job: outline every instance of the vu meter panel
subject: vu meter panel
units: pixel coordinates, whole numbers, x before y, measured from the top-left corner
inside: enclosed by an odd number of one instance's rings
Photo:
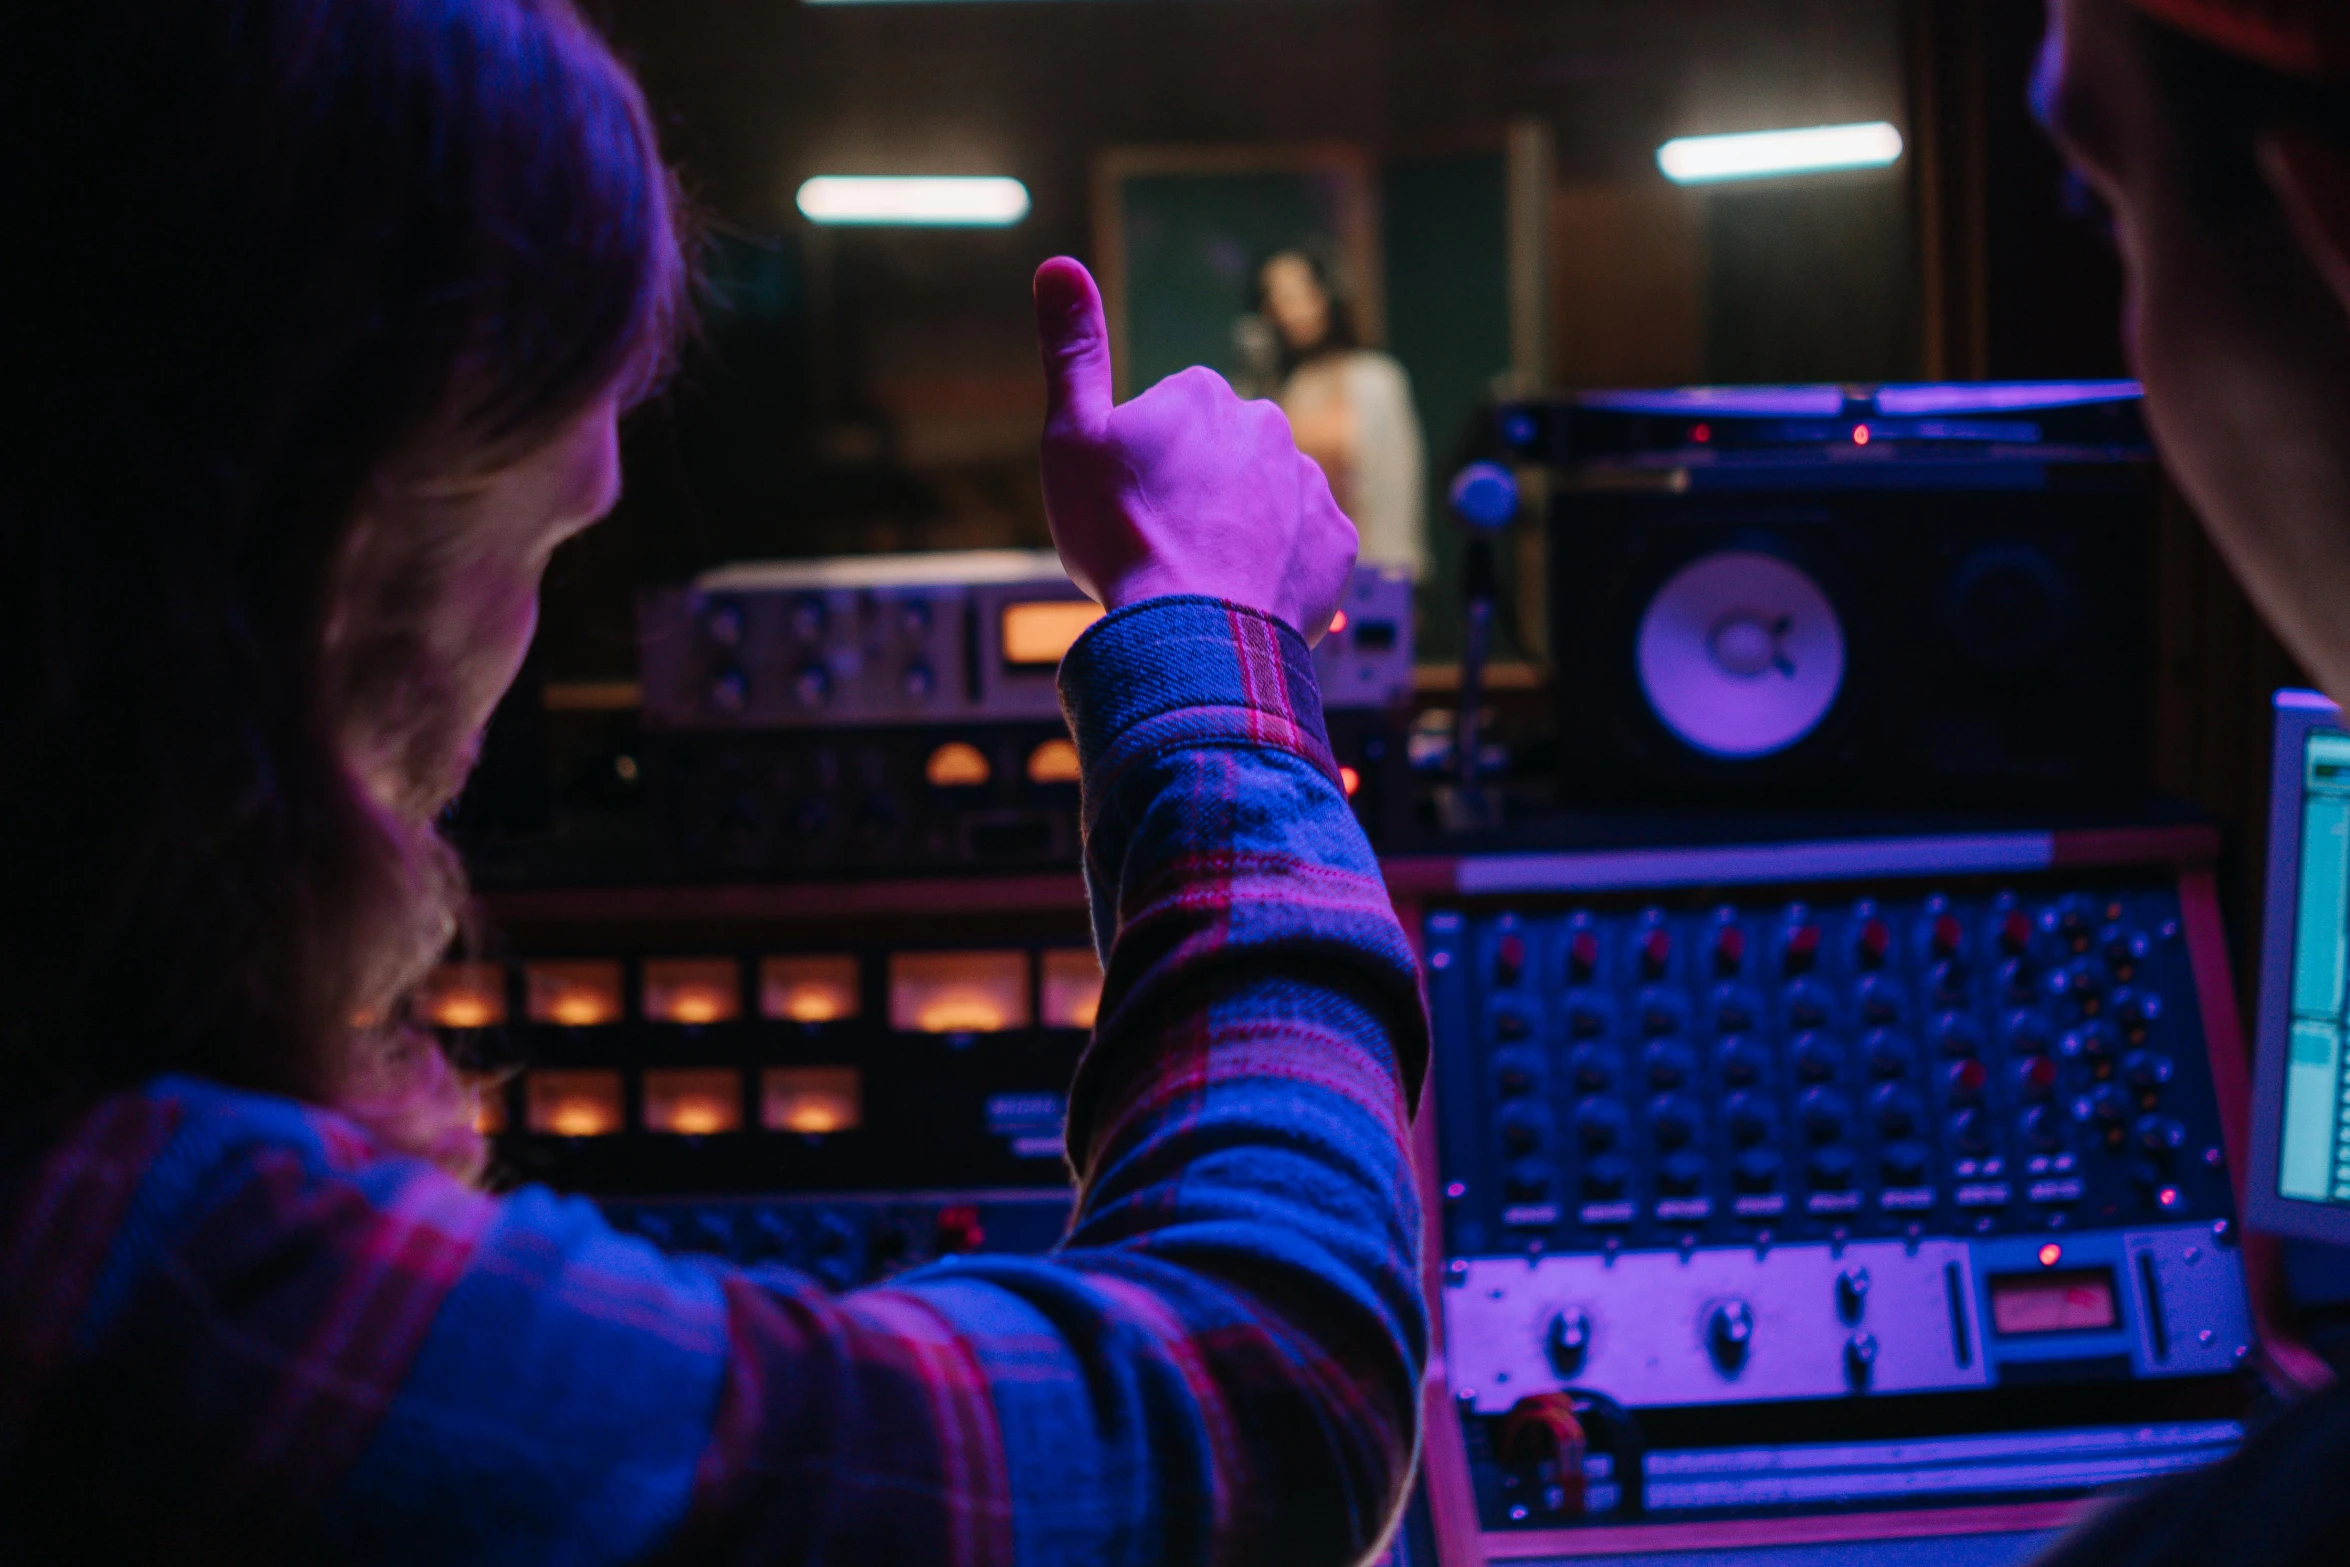
[[[2305,749],[2305,794],[2293,963],[2289,1057],[2287,1066],[2278,1189],[2285,1198],[2350,1204],[2350,1043],[2346,1043],[2345,1013],[2350,1006],[2350,738],[2337,733],[2312,734]]]

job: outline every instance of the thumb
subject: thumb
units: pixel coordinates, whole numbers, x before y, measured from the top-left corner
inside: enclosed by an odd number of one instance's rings
[[[1106,421],[1114,401],[1112,373],[1103,304],[1093,279],[1081,263],[1064,256],[1045,261],[1034,277],[1034,302],[1047,389],[1047,421],[1065,421],[1081,429],[1094,430]]]

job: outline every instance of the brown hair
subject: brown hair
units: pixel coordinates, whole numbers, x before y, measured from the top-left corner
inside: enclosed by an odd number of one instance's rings
[[[20,291],[4,330],[35,407],[0,427],[0,674],[10,751],[0,766],[10,936],[0,944],[0,1110],[22,1111],[180,1070],[344,1106],[393,1143],[467,1165],[479,1151],[440,1053],[400,1024],[401,998],[448,943],[463,896],[462,873],[426,818],[371,799],[340,745],[355,715],[394,735],[446,728],[446,672],[435,669],[416,621],[451,553],[446,538],[352,539],[367,488],[404,461],[492,468],[548,438],[613,388],[642,389],[665,363],[685,288],[672,191],[641,94],[567,0],[78,0],[8,24],[0,99],[7,162],[22,185],[11,244]]]

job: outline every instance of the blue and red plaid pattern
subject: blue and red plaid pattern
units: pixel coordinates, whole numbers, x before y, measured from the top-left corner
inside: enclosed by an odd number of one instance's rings
[[[1107,975],[1101,1019],[1072,1091],[1068,1141],[1080,1197],[1066,1242],[1047,1258],[963,1257],[843,1296],[792,1273],[670,1258],[609,1228],[591,1204],[534,1189],[494,1199],[375,1149],[345,1120],[293,1102],[181,1077],[15,1125],[0,1150],[0,1560],[603,1563],[648,1560],[893,1564],[1314,1564],[1358,1561],[1384,1537],[1412,1463],[1427,1326],[1406,1128],[1428,1049],[1415,963],[1333,773],[1307,649],[1288,627],[1217,601],[1167,598],[1105,616],[1068,656],[1061,688],[1085,764],[1086,868]]]

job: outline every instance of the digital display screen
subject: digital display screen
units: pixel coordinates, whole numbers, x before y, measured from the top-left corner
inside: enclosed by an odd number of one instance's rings
[[[761,1082],[761,1124],[770,1131],[818,1135],[854,1130],[862,1124],[862,1079],[858,1069],[846,1067],[767,1068]]]
[[[649,959],[643,966],[641,979],[643,1016],[649,1021],[694,1026],[734,1020],[740,1015],[739,968],[732,958]]]
[[[648,1070],[642,1078],[642,1117],[646,1131],[684,1135],[707,1135],[741,1130],[742,1120],[741,1081],[736,1071],[724,1068],[681,1068]]]
[[[505,1023],[507,1015],[505,970],[496,964],[474,962],[445,964],[432,971],[416,994],[417,1013],[437,1027],[456,1029],[477,1029]]]
[[[980,1033],[1030,1027],[1032,1020],[1028,955],[1021,951],[970,952],[897,953],[890,958],[890,1024],[893,1029],[933,1034]]]
[[[857,1018],[860,1011],[859,962],[852,956],[780,956],[763,959],[760,970],[761,1015],[771,1019],[813,1026]]]
[[[2303,753],[2304,787],[2295,906],[2287,1048],[2282,1099],[2277,1191],[2284,1199],[2350,1206],[2350,1034],[2345,1021],[2350,1008],[2350,735],[2320,730],[2307,737]]]
[[[2114,1277],[2108,1268],[2092,1267],[1998,1276],[1989,1279],[1994,1332],[2009,1337],[2112,1329],[2120,1322]]]
[[[603,1136],[619,1132],[623,1124],[623,1086],[619,1072],[607,1070],[545,1070],[532,1072],[525,1079],[525,1123],[530,1132],[567,1137]]]
[[[569,1027],[601,1026],[622,1021],[624,1010],[622,970],[618,961],[600,960],[530,962],[525,969],[527,1008],[531,1022]]]
[[[1001,612],[1000,633],[1002,660],[1011,669],[1054,669],[1079,636],[1105,613],[1100,606],[1085,600],[1052,600],[1007,604]]]
[[[1104,977],[1091,948],[1053,949],[1042,954],[1042,1020],[1046,1027],[1091,1030],[1097,1019]]]

